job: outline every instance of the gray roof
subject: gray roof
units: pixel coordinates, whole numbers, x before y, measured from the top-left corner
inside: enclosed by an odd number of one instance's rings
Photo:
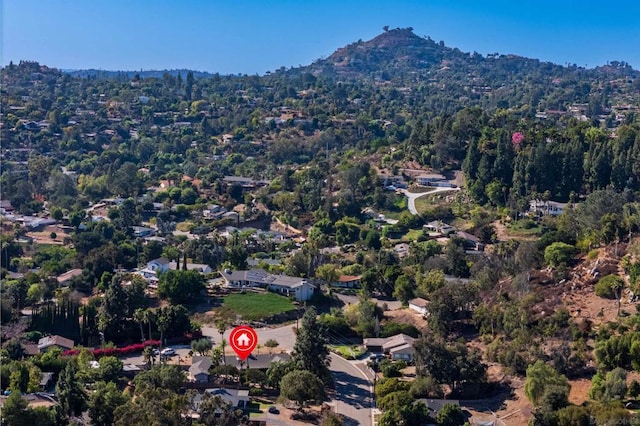
[[[207,356],[192,356],[192,364],[189,369],[189,373],[194,377],[199,374],[209,374],[209,369],[212,364],[211,357]]]
[[[53,378],[54,374],[53,372],[41,372],[41,376],[40,385],[41,387],[45,387],[48,386],[48,385]]]
[[[385,343],[383,344],[383,348],[385,351],[390,350],[397,347],[409,344],[409,345],[413,345],[415,339],[412,337],[405,334],[397,334],[386,339]]]
[[[247,390],[236,389],[218,388],[208,389],[205,392],[213,396],[220,396],[224,400],[231,403],[233,407],[237,407],[240,401],[248,401],[249,397],[249,391]]]
[[[458,400],[436,399],[428,399],[423,398],[416,400],[424,403],[427,407],[430,412],[434,413],[438,413],[445,405],[450,404],[454,405],[459,406],[460,404]]]
[[[291,277],[283,275],[277,275],[271,274],[261,269],[253,269],[251,270],[241,270],[237,271],[225,270],[221,271],[221,275],[228,281],[245,281],[258,283],[264,285],[275,285],[284,287],[295,288],[300,286],[307,280],[297,277]]]

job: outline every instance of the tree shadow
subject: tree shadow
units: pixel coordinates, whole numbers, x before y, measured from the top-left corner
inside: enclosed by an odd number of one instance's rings
[[[334,386],[334,399],[348,405],[359,409],[370,408],[371,406],[371,396],[369,390],[369,383],[362,378],[356,377],[343,372],[333,372]]]

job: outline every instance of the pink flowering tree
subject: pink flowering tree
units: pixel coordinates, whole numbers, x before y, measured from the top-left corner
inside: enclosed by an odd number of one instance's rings
[[[519,147],[524,138],[524,135],[520,132],[514,132],[512,135],[512,143],[515,147]]]

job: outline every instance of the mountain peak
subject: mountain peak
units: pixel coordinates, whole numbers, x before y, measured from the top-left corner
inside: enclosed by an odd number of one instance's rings
[[[314,65],[326,69],[331,68],[340,74],[347,74],[377,71],[388,68],[397,68],[412,69],[423,68],[440,63],[449,49],[442,44],[437,44],[429,38],[423,38],[416,35],[411,27],[390,29],[384,26],[384,32],[368,41],[359,41],[338,49],[326,59],[318,61]]]

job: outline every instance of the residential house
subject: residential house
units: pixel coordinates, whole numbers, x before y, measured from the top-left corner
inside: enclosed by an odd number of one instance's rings
[[[429,174],[422,174],[416,177],[416,181],[419,185],[424,186],[447,187],[454,187],[451,183],[446,180],[446,177],[440,174],[431,173]]]
[[[249,402],[249,390],[243,389],[212,388],[214,389],[206,389],[204,392],[213,396],[220,396],[225,402],[230,403],[233,408],[243,409],[247,407]],[[198,411],[199,406],[203,399],[204,394],[197,394],[193,400],[193,405],[194,411]]]
[[[204,383],[209,381],[209,370],[212,364],[211,357],[207,356],[195,356],[195,354],[192,358],[192,363],[188,371],[188,376],[191,381],[199,383]]]
[[[484,250],[484,246],[477,237],[473,235],[466,232],[461,231],[457,231],[451,235],[460,239],[461,239],[464,246],[466,250],[482,251]]]
[[[236,184],[241,185],[243,189],[248,190],[253,189],[264,186],[269,184],[269,181],[263,180],[255,180],[251,178],[244,177],[238,176],[226,176],[223,178],[223,182],[227,187]]]
[[[63,350],[68,350],[72,349],[75,345],[74,341],[70,339],[57,335],[51,335],[39,339],[38,344],[38,350],[41,354],[45,352],[52,348],[58,348]]]
[[[223,207],[218,205],[212,204],[213,205],[209,205],[203,210],[202,215],[203,213],[203,218],[208,219],[219,219],[223,214],[227,212],[226,208]]]
[[[27,356],[34,356],[39,354],[40,352],[38,348],[38,345],[33,343],[21,343],[22,348],[24,352]]]
[[[530,211],[539,215],[545,215],[558,216],[562,214],[569,204],[565,203],[561,203],[553,201],[531,200],[530,203]]]
[[[421,398],[416,401],[423,402],[427,408],[428,413],[431,417],[435,418],[445,405],[454,405],[459,407],[461,403],[457,400],[439,399],[429,399]]]
[[[436,220],[429,223],[423,226],[423,229],[429,232],[437,233],[443,235],[448,235],[456,231],[456,228],[441,221]]]
[[[81,276],[83,272],[82,269],[73,269],[71,270],[66,272],[60,275],[56,278],[57,281],[60,286],[69,286],[72,280],[76,277]]]
[[[266,288],[271,291],[283,294],[287,296],[294,296],[296,300],[301,301],[309,300],[315,291],[315,287],[306,280],[302,278],[271,274],[261,269],[233,271],[226,269],[220,272],[225,281],[225,286],[232,288],[249,288],[253,287]]]
[[[404,189],[408,188],[408,185],[406,181],[403,176],[399,175],[394,175],[380,174],[379,178],[385,188],[389,190]]]
[[[210,274],[213,270],[209,265],[192,263],[187,262],[186,267],[187,270],[194,270],[202,274]],[[174,270],[178,269],[178,263],[174,262],[170,262],[167,270]],[[180,269],[184,269],[182,263],[180,263]]]
[[[395,360],[399,360],[412,361],[415,353],[413,346],[415,339],[405,334],[398,334],[387,338],[370,338],[364,339],[364,344],[369,351],[376,353],[383,353],[388,355]]]
[[[400,334],[389,337],[384,343],[382,347],[384,353],[389,354],[393,360],[398,360],[411,361],[415,353],[413,346],[415,339],[405,334]]]
[[[429,302],[427,300],[418,297],[413,299],[409,301],[409,308],[423,315],[426,315]]]
[[[345,288],[359,288],[361,285],[361,275],[356,276],[348,275],[341,275],[338,280],[330,284],[332,287]]]
[[[132,227],[135,238],[136,237],[137,237],[141,238],[153,236],[155,234],[155,230],[151,228],[139,226],[134,226]]]
[[[165,272],[171,269],[170,264],[171,262],[167,259],[162,257],[160,258],[154,259],[148,262],[145,269],[156,273]],[[175,264],[173,268],[175,270]]]
[[[0,212],[3,213],[9,213],[14,211],[14,208],[11,203],[10,200],[0,200]]]

